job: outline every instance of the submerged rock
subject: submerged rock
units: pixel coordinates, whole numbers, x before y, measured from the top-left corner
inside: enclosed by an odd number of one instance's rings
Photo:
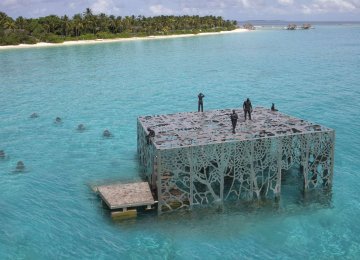
[[[4,150],[0,150],[0,159],[1,159],[5,158],[5,154]]]
[[[36,113],[32,113],[30,116],[30,118],[37,118],[40,116]]]
[[[77,128],[78,131],[84,131],[85,130],[85,126],[83,124],[79,124]]]
[[[106,129],[105,131],[104,129],[103,136],[104,137],[111,137],[112,135],[110,131]]]
[[[23,162],[22,161],[18,161],[16,167],[16,171],[21,172],[25,170],[25,166]]]
[[[63,120],[59,117],[56,117],[55,122],[56,123],[61,123],[62,121]]]

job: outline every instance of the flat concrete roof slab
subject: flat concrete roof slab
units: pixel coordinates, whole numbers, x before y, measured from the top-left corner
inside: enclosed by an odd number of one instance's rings
[[[230,116],[232,109],[213,110],[202,112],[186,112],[173,114],[146,116],[139,117],[138,120],[145,130],[149,127],[155,131],[156,136],[152,139],[156,149],[170,149],[191,146],[206,145],[216,143],[251,140],[261,138],[266,138],[325,131],[333,131],[333,130],[286,114],[261,107],[257,107],[253,109],[252,120],[244,120],[244,114],[242,109],[235,109],[239,119],[238,120],[235,134],[232,133],[232,126]]]

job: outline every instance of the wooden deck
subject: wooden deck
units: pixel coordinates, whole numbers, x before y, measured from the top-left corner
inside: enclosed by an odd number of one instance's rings
[[[117,209],[121,209],[125,212],[129,208],[144,206],[150,209],[152,205],[156,203],[153,198],[148,182],[137,182],[135,183],[128,183],[124,184],[120,183],[100,186],[96,187],[99,194],[108,207],[113,210]]]

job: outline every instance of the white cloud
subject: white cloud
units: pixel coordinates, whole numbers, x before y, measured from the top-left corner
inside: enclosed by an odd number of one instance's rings
[[[302,13],[308,15],[312,13],[312,9],[308,6],[306,5],[302,5],[301,9]]]
[[[288,9],[289,8],[273,7],[268,7],[267,10],[267,12],[272,14],[279,15],[285,15],[289,14],[292,10]]]
[[[316,0],[311,3],[312,4],[304,5],[302,7],[302,12],[305,14],[335,13],[342,12],[342,13],[349,12],[349,13],[360,12],[360,2],[357,0]]]
[[[357,5],[355,1],[343,0],[317,0],[317,3],[322,7],[325,9],[337,10],[344,11],[353,11],[357,9],[359,9],[359,3],[358,1]]]
[[[257,1],[259,0],[254,1],[246,0],[238,0],[238,2],[237,0],[238,4],[244,8],[251,9],[251,8],[255,8],[260,4],[261,4],[262,1]]]
[[[294,1],[292,0],[278,0],[278,3],[282,5],[290,5],[294,4]]]
[[[69,3],[70,10],[71,9],[75,9],[76,5],[74,2],[73,2]]]
[[[44,7],[45,8],[39,8],[34,10],[33,13],[34,14],[36,15],[34,16],[44,16],[48,15],[48,9]]]
[[[219,2],[220,9],[221,8],[226,8],[226,6],[227,6],[225,2]]]
[[[267,5],[266,1],[260,0],[237,0],[237,5],[247,9],[253,9],[262,8]],[[230,3],[233,1],[229,1]]]
[[[98,13],[107,13],[109,11],[110,5],[112,1],[113,0],[95,0],[97,1],[93,3],[90,8],[91,8],[93,12]]]
[[[91,10],[95,13],[102,13],[111,14],[119,11],[119,9],[113,0],[96,0],[90,7]]]
[[[251,2],[252,1],[244,0],[239,0],[239,2],[243,7],[248,8],[252,7]]]
[[[190,14],[198,14],[200,13],[198,8],[183,7],[182,9],[182,13],[189,15]]]
[[[160,4],[156,4],[158,5],[151,5],[149,8],[149,10],[153,13],[151,14],[158,15],[167,15],[174,14],[174,11],[171,9],[167,8],[164,6]]]
[[[8,7],[18,4],[18,1],[16,0],[3,0],[1,4],[0,5],[6,7]]]

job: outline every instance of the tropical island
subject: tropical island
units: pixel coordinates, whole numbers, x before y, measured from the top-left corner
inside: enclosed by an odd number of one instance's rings
[[[75,14],[71,19],[66,15],[60,17],[56,15],[52,15],[36,18],[25,18],[20,16],[15,19],[0,11],[0,45],[36,44],[40,42],[51,43],[61,43],[68,41],[108,39],[171,35],[194,34],[225,31],[231,31],[237,28],[237,22],[233,20],[225,20],[220,16],[202,16],[194,15],[172,16],[174,15],[164,16],[165,15],[150,17],[140,16],[120,16],[108,15],[104,13],[94,14],[89,7],[83,13]]]

